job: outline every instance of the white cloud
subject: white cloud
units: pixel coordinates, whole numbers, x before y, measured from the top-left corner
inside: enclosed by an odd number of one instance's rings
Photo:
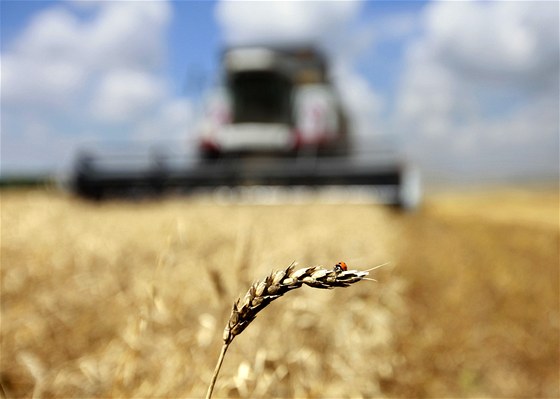
[[[179,118],[183,122],[192,115],[188,101],[176,99],[162,75],[166,54],[166,34],[171,15],[171,4],[161,1],[137,2],[79,2],[56,4],[35,15],[21,34],[2,52],[2,170],[28,168],[32,166],[51,169],[86,136],[91,137],[93,132],[106,139],[112,131],[115,139],[132,138],[140,132],[142,123],[151,123],[157,130],[157,124],[180,129],[174,122]],[[174,115],[162,110],[176,107]],[[41,138],[31,132],[43,131]],[[44,145],[56,142],[60,145]]]
[[[145,72],[125,70],[115,70],[104,74],[93,96],[92,108],[92,112],[94,119],[106,122],[124,122],[133,120],[143,115],[152,110],[165,99],[165,85],[163,81],[152,75]]]
[[[27,28],[16,41],[13,47],[15,47],[14,51],[20,56],[37,60],[54,58],[68,60],[75,60],[81,56],[82,50],[81,41],[84,34],[84,30],[77,18],[69,10],[59,5],[57,5],[34,16],[31,20]]]
[[[55,7],[47,10],[33,18],[25,32],[17,39],[8,52],[2,54],[2,101],[4,106],[16,105],[20,107],[27,105],[41,106],[51,108],[55,107],[66,106],[85,80],[85,72],[83,63],[77,62],[76,55],[80,49],[79,45],[80,35],[78,22],[74,16],[61,7]]]
[[[4,106],[25,106],[29,107],[38,106],[50,108],[68,105],[79,89],[85,82],[86,77],[84,67],[63,59],[54,59],[42,61],[11,53],[2,56],[2,102]]]
[[[117,67],[132,67],[145,69],[160,66],[165,55],[163,46],[165,30],[170,19],[170,7],[168,3],[151,1],[139,2],[112,2],[96,2],[90,7],[95,16],[91,21],[81,21],[70,8],[60,5],[56,5],[35,16],[14,46],[18,54],[34,60],[46,60],[53,59],[69,61],[102,70]]]
[[[515,80],[525,77],[532,77],[537,74],[551,72],[550,68],[558,64],[558,4],[551,2],[547,3],[531,2],[498,2],[478,3],[460,2],[455,4],[436,4],[430,7],[426,15],[426,23],[428,31],[429,44],[442,61],[455,68],[460,68],[466,73],[486,75],[491,74],[510,77]]]
[[[185,99],[176,99],[172,101],[168,101],[150,118],[143,123],[138,125],[134,133],[136,137],[142,140],[153,141],[160,141],[162,146],[169,143],[173,148],[169,151],[183,151],[187,150],[187,144],[195,148],[190,140],[193,139],[190,135],[189,126],[194,118],[194,111],[191,102]]]
[[[165,55],[165,32],[170,19],[170,5],[166,2],[147,1],[131,2],[116,1],[101,9],[99,16],[86,30],[87,38],[88,57],[90,62],[103,69],[118,67],[139,68],[146,69],[158,67],[162,62]]]
[[[223,29],[226,41],[231,44],[247,44],[281,42],[311,42],[315,43],[324,41],[327,36],[333,37],[338,33],[347,29],[348,22],[355,18],[359,11],[360,3],[355,1],[311,2],[299,1],[281,2],[277,1],[251,2],[221,1],[218,5],[216,11],[217,20]]]
[[[482,174],[509,177],[525,174],[530,170],[536,175],[555,174],[558,170],[558,101],[559,46],[558,39],[558,3],[550,2],[438,2],[427,5],[421,21],[424,34],[410,43],[406,56],[405,72],[401,79],[394,121],[410,151],[425,165],[434,170],[446,169],[450,173],[456,172],[465,176]]]

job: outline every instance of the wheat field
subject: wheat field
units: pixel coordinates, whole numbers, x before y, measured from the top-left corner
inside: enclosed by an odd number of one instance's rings
[[[1,191],[1,392],[4,397],[154,398],[203,398],[223,342],[222,335],[234,300],[247,291],[250,285],[275,270],[284,269],[295,260],[301,267],[321,265],[327,268],[342,260],[355,270],[390,262],[372,273],[377,282],[361,281],[351,287],[329,291],[303,287],[271,303],[230,346],[215,387],[214,397],[352,398],[357,397],[559,397],[559,228],[558,191],[497,190],[489,193],[442,194],[428,198],[424,207],[414,214],[402,214],[391,209],[367,203],[331,204],[313,196],[302,202],[265,205],[219,201],[207,196],[134,202],[115,201],[96,204],[82,201],[55,190]]]

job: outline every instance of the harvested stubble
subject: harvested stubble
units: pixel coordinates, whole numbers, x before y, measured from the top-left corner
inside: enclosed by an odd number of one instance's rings
[[[242,300],[234,301],[232,312],[224,331],[223,337],[224,343],[211,381],[205,398],[211,398],[214,386],[226,352],[230,344],[237,335],[241,334],[255,318],[257,314],[273,301],[290,291],[301,287],[305,284],[313,288],[328,289],[339,287],[347,287],[366,278],[371,269],[363,271],[353,270],[343,270],[335,268],[330,270],[317,266],[309,267],[296,270],[293,262],[286,270],[274,271],[265,278],[252,284]]]

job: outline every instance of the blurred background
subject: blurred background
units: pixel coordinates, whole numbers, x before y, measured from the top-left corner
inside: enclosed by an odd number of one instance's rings
[[[176,1],[1,1],[1,15],[1,250],[2,304],[0,392],[4,397],[202,397],[212,374],[231,304],[253,281],[296,260],[302,266],[321,264],[329,268],[341,259],[359,270],[391,262],[374,273],[377,281],[330,292],[300,289],[275,302],[230,346],[216,389],[216,397],[467,397],[559,397],[559,190],[559,6],[557,2],[318,1],[314,2]],[[273,193],[256,190],[241,198],[223,192],[135,201],[88,202],[44,182],[72,173],[75,157],[85,149],[118,148],[152,157],[175,152],[193,160],[208,115],[224,87],[224,48],[249,46],[316,48],[326,59],[329,81],[346,116],[353,153],[365,148],[390,149],[421,171],[424,200],[414,213],[379,205],[359,191]],[[23,182],[41,183],[30,190],[11,186]]]

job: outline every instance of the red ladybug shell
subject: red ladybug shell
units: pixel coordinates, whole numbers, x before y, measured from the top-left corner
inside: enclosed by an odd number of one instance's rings
[[[348,269],[346,263],[341,261],[342,262],[338,262],[335,266],[335,270],[336,269],[340,271],[347,271]]]

